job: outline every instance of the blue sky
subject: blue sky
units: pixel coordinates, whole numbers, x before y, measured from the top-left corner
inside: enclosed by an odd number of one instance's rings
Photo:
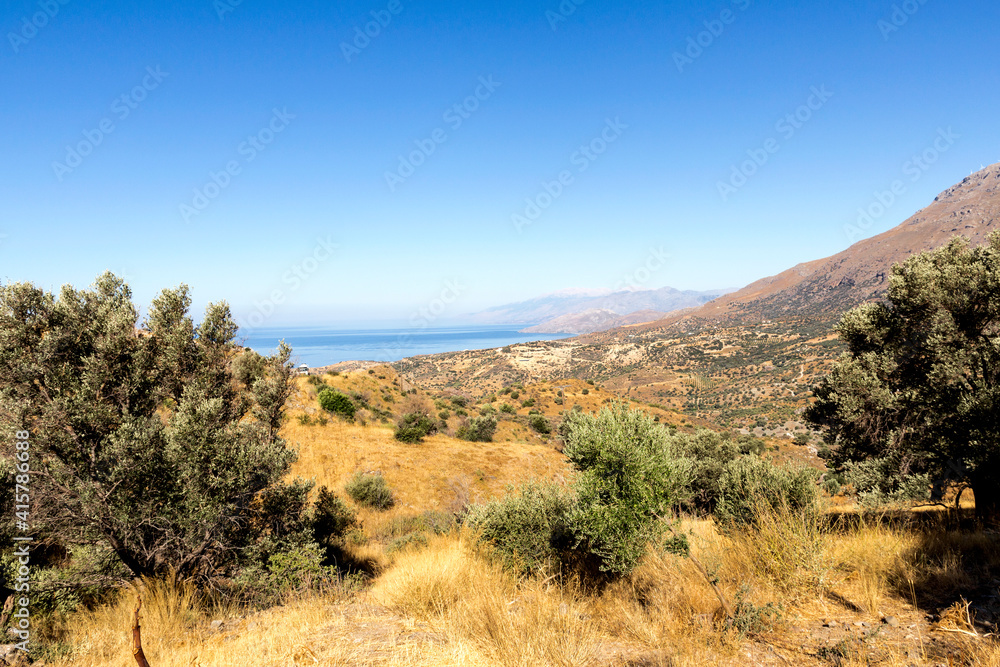
[[[180,0],[167,6],[79,0],[7,1],[0,15],[0,120],[0,281],[32,281],[49,289],[88,284],[105,269],[125,275],[143,305],[161,288],[187,282],[198,306],[225,298],[245,324],[313,323],[340,326],[379,319],[405,321],[437,299],[447,303],[441,319],[570,287],[604,288],[630,281],[638,287],[696,289],[738,286],[847,247],[854,237],[844,231],[898,179],[906,190],[861,232],[869,236],[896,225],[974,169],[1000,160],[1000,70],[995,66],[1000,7],[984,1],[907,0],[832,4],[750,0],[664,3],[582,1],[441,3],[424,0],[308,2]],[[670,256],[657,271],[641,271],[652,256]],[[914,168],[913,156],[934,158]]]

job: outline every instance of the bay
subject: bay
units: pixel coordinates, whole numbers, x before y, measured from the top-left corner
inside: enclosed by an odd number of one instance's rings
[[[372,329],[340,330],[317,327],[285,327],[261,328],[241,333],[244,345],[261,354],[272,354],[282,339],[293,349],[292,359],[296,365],[304,363],[312,367],[320,367],[346,361],[364,360],[390,363],[411,356],[468,350],[490,349],[518,343],[566,338],[570,335],[550,334],[519,334],[517,325],[496,325],[492,326],[470,325],[420,329]]]

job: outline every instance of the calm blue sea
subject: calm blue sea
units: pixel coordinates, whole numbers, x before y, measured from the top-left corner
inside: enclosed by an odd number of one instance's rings
[[[497,326],[461,326],[425,329],[421,330],[400,329],[337,330],[315,327],[262,328],[242,333],[246,338],[244,345],[262,354],[271,354],[282,339],[293,348],[293,361],[315,367],[353,360],[371,360],[390,363],[410,356],[468,350],[489,349],[522,342],[563,339],[569,336],[554,334],[522,334],[510,325]]]

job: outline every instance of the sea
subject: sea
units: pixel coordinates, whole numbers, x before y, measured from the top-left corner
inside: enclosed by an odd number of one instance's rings
[[[296,365],[304,363],[313,368],[349,361],[365,361],[394,362],[407,357],[448,352],[489,349],[519,343],[547,340],[557,340],[570,336],[559,334],[521,334],[516,325],[471,325],[418,329],[371,329],[341,330],[318,327],[289,327],[259,328],[241,332],[243,345],[265,355],[273,353],[282,339],[293,349],[292,360]]]

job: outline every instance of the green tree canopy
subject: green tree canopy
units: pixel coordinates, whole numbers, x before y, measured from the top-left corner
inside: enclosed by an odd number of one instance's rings
[[[806,413],[807,420],[826,429],[825,436],[834,453],[834,462],[841,466],[860,461],[878,461],[887,486],[898,486],[919,473],[940,481],[950,479],[968,484],[974,489],[978,517],[993,524],[1000,522],[1000,297],[1000,234],[993,234],[986,246],[970,248],[966,240],[958,238],[939,250],[920,254],[893,268],[885,301],[864,304],[844,315],[838,330],[849,351],[815,390],[818,400]]]
[[[289,349],[283,346],[275,356],[264,358],[233,343],[236,329],[227,304],[209,304],[202,324],[196,326],[188,314],[191,302],[186,286],[164,291],[154,301],[142,328],[127,284],[106,273],[87,291],[65,286],[57,296],[25,282],[0,287],[0,424],[9,435],[21,429],[31,432],[33,528],[66,545],[103,544],[135,575],[155,575],[173,569],[183,576],[211,576],[225,572],[277,545],[303,527],[295,516],[267,517],[268,507],[293,507],[301,515],[311,484],[282,484],[295,455],[278,436],[290,379]]]

